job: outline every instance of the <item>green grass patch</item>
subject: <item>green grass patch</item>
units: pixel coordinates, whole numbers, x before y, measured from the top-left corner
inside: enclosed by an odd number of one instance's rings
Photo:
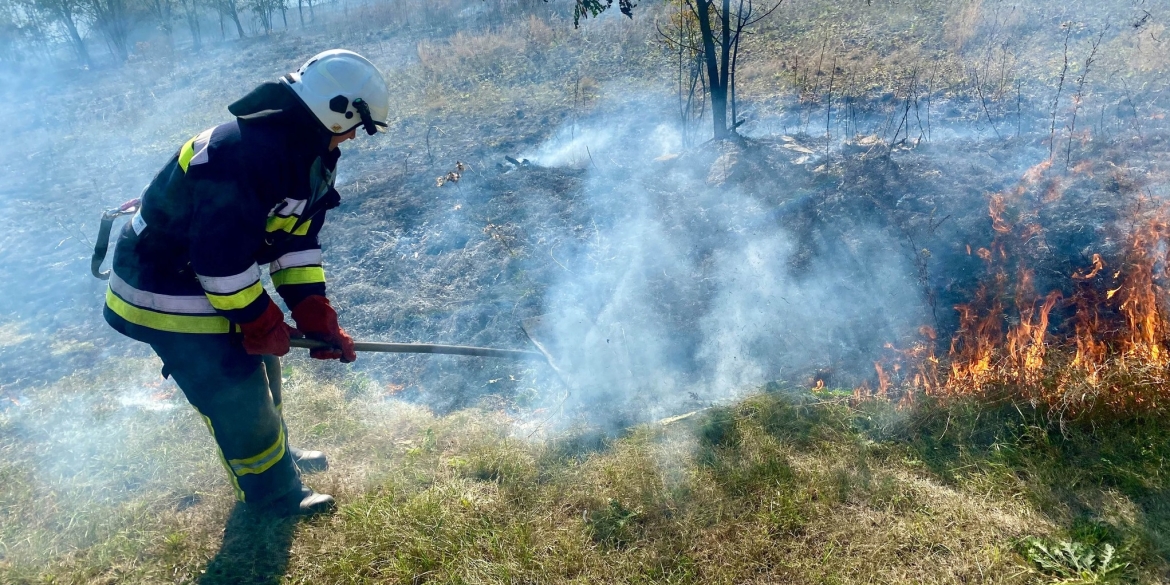
[[[286,412],[293,441],[330,452],[331,471],[306,478],[317,489],[335,494],[342,505],[335,515],[306,522],[265,521],[234,505],[210,447],[192,413],[133,414],[131,440],[87,480],[47,472],[34,455],[45,437],[21,431],[23,423],[11,416],[1,421],[0,510],[0,583],[172,582],[409,583],[539,582],[543,583],[942,582],[981,579],[996,582],[1151,582],[1165,577],[1169,552],[1162,462],[1167,454],[1166,432],[1157,420],[1114,421],[1107,427],[1084,424],[1049,425],[1044,413],[1013,407],[923,403],[906,412],[878,402],[852,406],[845,400],[771,391],[667,425],[639,426],[618,437],[582,428],[542,441],[526,439],[504,412],[471,409],[438,418],[423,409],[352,390],[352,380],[329,385],[298,373],[286,383]],[[84,409],[88,416],[127,424],[126,413],[112,408]],[[177,434],[188,447],[175,453],[162,438]],[[67,401],[39,412],[44,416],[71,413]]]

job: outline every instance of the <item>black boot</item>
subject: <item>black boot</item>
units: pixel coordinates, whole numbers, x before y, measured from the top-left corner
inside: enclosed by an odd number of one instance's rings
[[[303,486],[297,490],[294,490],[272,501],[260,506],[260,512],[282,517],[305,516],[312,516],[320,514],[331,513],[335,510],[336,504],[332,495],[315,493],[311,488]]]
[[[314,473],[324,471],[328,469],[328,462],[325,454],[321,451],[305,450],[293,447],[289,447],[292,458],[299,470],[304,473]]]

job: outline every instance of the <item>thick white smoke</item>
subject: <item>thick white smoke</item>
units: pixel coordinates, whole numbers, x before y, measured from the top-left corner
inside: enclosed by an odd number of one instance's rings
[[[812,254],[797,232],[805,218],[783,212],[801,198],[791,182],[769,181],[749,192],[733,179],[752,169],[753,145],[679,153],[681,137],[668,120],[653,118],[643,106],[636,113],[610,116],[558,131],[551,139],[524,156],[539,164],[587,167],[588,176],[582,202],[591,221],[573,241],[555,252],[564,269],[546,292],[544,332],[573,393],[564,412],[607,424],[623,424],[677,414],[687,409],[722,402],[774,380],[803,385],[812,369],[850,371],[840,382],[859,381],[855,374],[869,368],[884,343],[896,341],[923,324],[925,312],[912,267],[899,241],[877,227],[855,230],[839,241],[817,243]],[[761,171],[780,180],[794,169],[772,168]]]

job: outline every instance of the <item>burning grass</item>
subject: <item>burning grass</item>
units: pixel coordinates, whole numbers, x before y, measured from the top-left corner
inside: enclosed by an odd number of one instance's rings
[[[933,328],[922,327],[922,339],[906,351],[892,350],[890,361],[876,363],[877,392],[864,385],[855,391],[856,397],[888,397],[896,385],[904,402],[911,402],[915,392],[946,399],[973,397],[989,401],[1007,399],[1042,407],[1057,418],[1078,417],[1108,418],[1162,411],[1170,395],[1167,378],[1170,361],[1170,306],[1167,288],[1170,284],[1170,209],[1154,197],[1150,189],[1123,169],[1085,162],[1069,170],[1055,170],[1051,159],[1029,169],[1014,188],[987,196],[991,235],[986,246],[966,244],[966,254],[981,260],[983,271],[967,300],[954,306],[959,319],[945,356],[936,358],[937,336]],[[1095,173],[1110,173],[1115,193],[1092,193],[1097,197],[1110,196],[1115,219],[1104,223],[1099,234],[1079,250],[1070,251],[1059,233],[1051,236],[1049,227],[1066,186]],[[1042,296],[1038,291],[1040,279],[1048,289]],[[1047,272],[1038,279],[1037,269]]]

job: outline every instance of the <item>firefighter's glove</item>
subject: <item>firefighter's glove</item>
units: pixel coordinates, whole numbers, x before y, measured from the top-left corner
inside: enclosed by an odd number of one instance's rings
[[[292,315],[298,327],[308,338],[326,342],[334,346],[333,348],[312,349],[309,356],[316,359],[338,359],[344,363],[354,362],[357,358],[353,339],[339,326],[336,312],[324,296],[314,295],[305,298],[293,308]]]
[[[253,355],[269,355],[282,356],[290,352],[290,337],[299,336],[299,332],[285,323],[283,314],[277,305],[270,300],[265,312],[254,321],[240,324],[243,335],[243,345],[246,352]]]

